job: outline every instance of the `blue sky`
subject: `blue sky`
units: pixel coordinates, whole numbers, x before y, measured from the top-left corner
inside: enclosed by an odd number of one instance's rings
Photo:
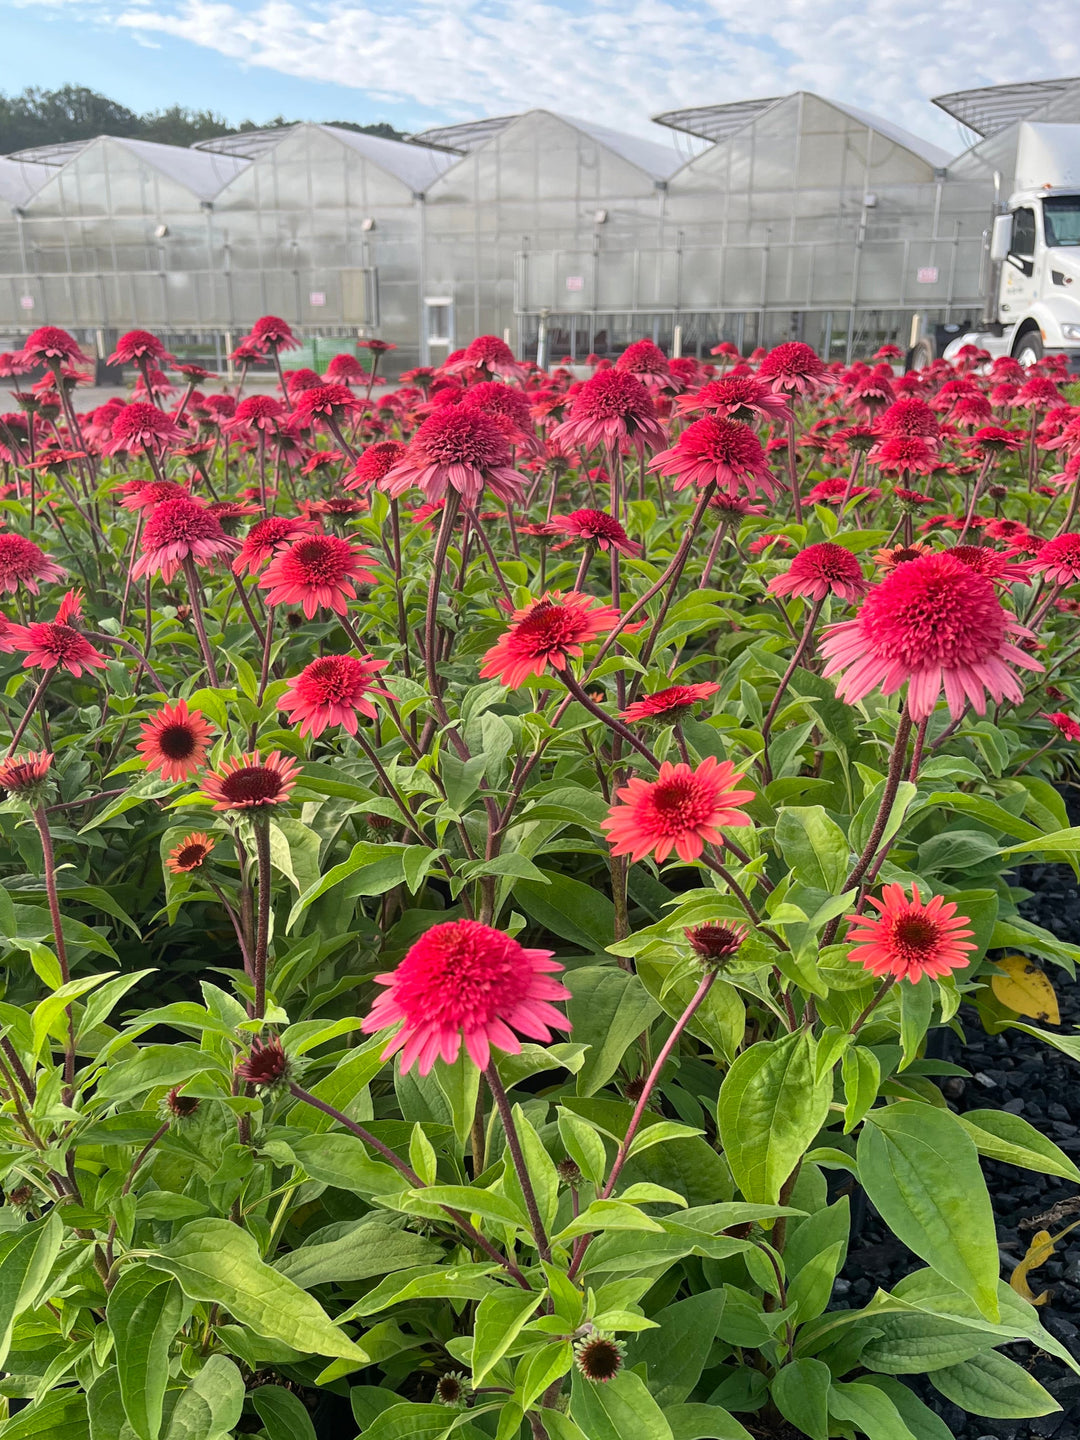
[[[138,110],[178,103],[260,121],[279,113],[307,119],[389,120],[403,129],[542,106],[647,134],[649,113],[668,108],[809,89],[879,113],[955,151],[964,143],[955,124],[927,103],[932,94],[983,84],[1080,73],[1080,36],[1062,17],[1061,0],[1032,0],[1019,26],[1013,0],[885,0],[777,0],[741,7],[729,0],[195,0],[0,0],[5,62],[0,77],[3,90],[83,82]]]

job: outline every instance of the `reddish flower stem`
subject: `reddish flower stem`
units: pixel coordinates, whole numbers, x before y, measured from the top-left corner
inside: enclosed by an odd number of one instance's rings
[[[216,689],[220,688],[220,682],[212,650],[209,643],[202,611],[199,582],[193,558],[188,554],[182,562],[192,611],[192,616],[211,688]]]
[[[269,927],[272,873],[270,850],[269,817],[258,814],[253,820],[253,825],[256,847],[258,897],[255,946],[253,962],[255,994],[253,1014],[255,1018],[264,1018],[266,1009],[266,995]]]
[[[772,776],[769,755],[769,745],[772,726],[790,682],[812,638],[815,626],[824,602],[819,600],[813,603],[795,651],[783,676],[780,681],[762,726],[763,746],[761,761],[763,782],[767,785],[771,782]]]
[[[534,1239],[541,1259],[550,1263],[551,1257],[550,1246],[520,1142],[510,1104],[493,1059],[483,1072],[490,1088],[502,1121],[507,1143],[525,1202]]]
[[[48,904],[62,983],[66,985],[71,978],[64,935],[56,881],[54,852],[47,814],[42,806],[37,806],[32,813],[42,846],[44,879]],[[64,1069],[64,1103],[70,1105],[74,1092],[75,1062],[75,1033],[73,1011],[70,1003],[65,1010],[68,1022],[68,1037],[65,1048]]]
[[[46,690],[55,672],[55,666],[51,666],[45,670],[19,722],[7,751],[7,757],[10,758],[14,753],[24,733],[29,722],[42,700]]]

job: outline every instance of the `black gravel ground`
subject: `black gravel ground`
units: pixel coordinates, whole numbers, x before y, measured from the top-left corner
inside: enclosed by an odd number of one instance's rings
[[[995,1036],[986,1035],[975,1013],[966,1008],[959,1014],[967,1043],[951,1039],[946,1058],[970,1072],[968,1078],[951,1077],[940,1082],[950,1105],[959,1110],[998,1108],[1021,1115],[1080,1165],[1080,1064],[1055,1049],[1014,1029]],[[1062,1411],[1032,1420],[996,1420],[970,1415],[944,1399],[928,1382],[915,1380],[912,1387],[942,1418],[958,1440],[1080,1440],[1080,1377],[1027,1343],[1002,1348],[1004,1353],[1030,1371],[1060,1403]],[[1048,1229],[1053,1235],[1080,1216],[1080,1189],[1072,1182],[988,1161],[984,1165],[995,1213],[1003,1274],[1007,1278],[1023,1256],[1035,1230]],[[885,1229],[870,1207],[835,1291],[833,1300],[844,1307],[865,1305],[878,1287],[889,1288],[919,1264]],[[1045,1328],[1080,1360],[1080,1227],[1063,1240],[1056,1254],[1030,1277],[1036,1294],[1049,1289],[1051,1300],[1040,1309]],[[1080,888],[1069,866],[1026,866],[1016,880],[1033,894],[1021,907],[1026,917],[1073,944],[1080,938]],[[1072,984],[1064,972],[1049,967],[1060,1002],[1063,1033],[1080,1028],[1080,978]]]

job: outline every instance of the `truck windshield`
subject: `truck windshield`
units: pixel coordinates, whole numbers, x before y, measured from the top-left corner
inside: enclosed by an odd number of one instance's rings
[[[1046,242],[1049,247],[1067,247],[1080,245],[1080,195],[1072,196],[1046,197],[1043,202]]]

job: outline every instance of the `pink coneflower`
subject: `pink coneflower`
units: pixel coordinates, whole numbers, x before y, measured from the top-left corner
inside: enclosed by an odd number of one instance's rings
[[[223,427],[231,433],[243,429],[268,432],[275,431],[287,413],[281,401],[270,395],[251,395],[239,402],[234,411]]]
[[[234,1074],[257,1089],[272,1087],[286,1080],[289,1074],[289,1058],[278,1036],[273,1036],[265,1042],[254,1039],[247,1058],[236,1064]]]
[[[623,526],[606,512],[594,509],[583,509],[572,512],[569,516],[553,516],[549,527],[556,532],[566,534],[572,538],[553,548],[561,549],[573,543],[575,539],[583,540],[605,551],[613,548],[625,555],[636,556],[641,553],[641,545],[630,540]]]
[[[1058,535],[1040,546],[1030,567],[1033,574],[1043,574],[1051,582],[1058,585],[1071,585],[1080,580],[1080,533],[1073,532]]]
[[[661,349],[650,339],[642,339],[630,344],[615,362],[614,371],[635,375],[651,390],[661,390],[667,387],[670,381],[670,369],[668,360]]]
[[[495,381],[483,381],[473,386],[466,394],[464,403],[487,414],[496,421],[512,446],[525,450],[529,455],[538,456],[544,454],[544,446],[535,433],[530,397],[523,391]]]
[[[252,753],[226,759],[218,772],[210,772],[203,779],[203,794],[214,802],[213,808],[218,811],[265,809],[286,802],[294,788],[300,769],[298,762],[275,751],[265,757]]]
[[[40,584],[63,579],[67,572],[48,556],[32,541],[16,533],[2,532],[0,536],[0,593],[14,592],[21,586],[32,594],[38,594]]]
[[[518,688],[530,675],[544,675],[549,664],[558,671],[567,668],[571,659],[581,656],[584,644],[605,634],[619,621],[618,612],[590,596],[575,592],[547,592],[541,599],[514,613],[512,626],[484,655],[480,678],[497,677],[506,688]]]
[[[957,425],[983,425],[992,416],[993,408],[988,398],[980,392],[976,392],[958,396],[952,403],[948,413],[948,418]]]
[[[787,572],[772,579],[766,588],[772,593],[779,595],[794,595],[815,601],[822,601],[831,594],[853,604],[866,593],[870,587],[855,556],[843,546],[830,542],[823,542],[809,546],[794,557]]]
[[[859,485],[851,485],[849,481],[841,477],[831,477],[817,483],[810,489],[805,497],[805,502],[811,504],[839,504],[846,498],[850,500],[867,498],[873,500],[880,499],[882,491],[878,488]]]
[[[926,505],[935,503],[933,497],[924,493],[899,486],[893,486],[892,495],[899,501],[903,507],[914,510]]]
[[[988,521],[984,528],[984,532],[987,538],[1013,545],[1019,550],[1033,550],[1038,548],[1043,542],[1033,535],[1026,525],[1019,521],[1003,518]]]
[[[104,447],[109,454],[138,449],[155,449],[182,439],[184,432],[172,417],[151,403],[135,401],[116,411],[112,419],[110,439]]]
[[[630,705],[619,714],[621,719],[632,722],[655,720],[663,721],[678,720],[696,704],[719,692],[720,686],[712,682],[697,683],[676,685],[648,695]]]
[[[509,442],[496,420],[481,411],[462,405],[439,409],[423,422],[408,445],[405,453],[387,472],[382,483],[389,495],[398,496],[413,486],[421,489],[429,501],[442,500],[450,489],[459,493],[467,505],[475,504],[486,485],[501,499],[512,503],[522,499],[522,478],[512,467]]]
[[[173,361],[174,357],[169,353],[160,339],[151,333],[143,330],[131,330],[118,339],[114,352],[108,358],[105,364],[112,365],[134,364],[142,360],[154,361],[160,364]]]
[[[1022,552],[1015,548],[1004,551],[999,551],[987,546],[965,545],[952,546],[946,553],[991,581],[1009,586],[1030,581],[1030,564],[1026,562],[1016,562],[1011,557]]]
[[[375,720],[377,711],[368,696],[374,695],[387,696],[389,692],[372,684],[375,678],[390,662],[366,657],[341,656],[321,656],[309,663],[301,673],[289,682],[289,687],[278,702],[280,709],[286,712],[293,723],[300,721],[300,734],[317,737],[329,726],[340,725],[352,736],[358,732],[358,714]]]
[[[569,992],[553,976],[563,969],[548,950],[526,949],[505,933],[468,918],[435,924],[412,945],[395,970],[374,977],[388,989],[377,997],[361,1028],[368,1034],[396,1024],[401,1026],[382,1053],[383,1060],[400,1051],[403,1073],[418,1062],[420,1075],[428,1074],[438,1057],[450,1065],[457,1059],[463,1041],[469,1058],[482,1069],[489,1065],[491,1048],[515,1055],[522,1049],[514,1031],[546,1044],[551,1042],[553,1030],[569,1031],[570,1023],[552,1002],[569,999]]]
[[[652,449],[663,443],[665,437],[649,392],[637,377],[611,369],[598,371],[574,393],[567,418],[552,429],[551,438],[555,443],[570,449],[578,448],[590,451],[603,445],[624,449],[632,445]]]
[[[762,553],[774,544],[779,543],[786,549],[792,548],[794,543],[788,536],[767,533],[759,536],[749,543],[747,547],[750,554],[757,555]]]
[[[937,895],[923,903],[917,885],[912,883],[912,898],[908,900],[900,883],[883,886],[882,899],[869,898],[879,915],[848,915],[849,959],[860,964],[873,975],[890,975],[917,985],[925,976],[940,978],[969,964],[971,953],[979,948],[967,938],[973,934],[968,917],[957,914],[957,905]]]
[[[186,780],[202,766],[213,734],[212,728],[198,709],[189,710],[186,701],[182,699],[175,705],[166,704],[141,726],[141,740],[136,748],[143,756],[148,770],[159,770],[164,781],[176,782]]]
[[[869,453],[869,460],[888,474],[900,474],[907,472],[922,474],[932,473],[938,467],[938,458],[935,450],[924,438],[916,435],[892,434],[877,443]]]
[[[199,868],[204,864],[217,844],[206,832],[191,832],[175,847],[168,854],[165,863],[167,869],[174,874],[188,873]]]
[[[396,463],[404,457],[407,448],[404,443],[396,441],[381,441],[367,447],[358,457],[344,484],[346,491],[363,490],[379,485]]]
[[[710,755],[695,769],[684,763],[662,762],[657,779],[650,782],[637,776],[616,792],[617,802],[601,825],[607,831],[613,855],[629,855],[633,863],[651,854],[663,862],[673,851],[687,863],[701,856],[705,843],[722,844],[721,828],[750,824],[749,818],[738,808],[754,798],[754,791],[736,788],[742,776],[729,761],[718,762]]]
[[[50,752],[42,751],[7,757],[0,761],[0,786],[9,796],[35,807],[41,803],[46,785],[49,779],[53,756]]]
[[[187,558],[201,564],[230,555],[238,546],[238,542],[226,535],[219,520],[203,505],[194,499],[180,497],[159,503],[150,514],[142,539],[142,553],[131,572],[135,578],[160,572],[165,583],[170,583]]]
[[[1048,378],[1040,376],[1033,376],[1025,381],[1013,398],[1011,403],[1016,408],[1038,411],[1064,405],[1068,403],[1060,391],[1056,382]]]
[[[301,368],[287,372],[285,379],[285,387],[288,397],[294,401],[302,394],[313,389],[321,387],[324,383],[323,377],[310,368]]]
[[[11,626],[4,636],[5,647],[25,651],[23,668],[40,667],[47,670],[62,667],[76,677],[106,665],[106,658],[73,626],[67,623],[68,619],[79,618],[79,596],[73,596],[69,604],[61,606],[55,622],[36,622],[26,626]]]
[[[1050,722],[1063,737],[1073,742],[1080,741],[1080,723],[1064,712],[1039,712],[1039,716]]]
[[[949,554],[930,554],[900,565],[872,588],[855,619],[829,628],[820,644],[827,661],[825,677],[844,672],[837,686],[838,697],[854,704],[876,688],[889,695],[908,682],[908,710],[916,722],[931,714],[943,691],[953,719],[960,718],[968,701],[980,715],[985,712],[987,691],[995,701],[1023,699],[1023,688],[1011,666],[1041,671],[1044,667],[1024,653],[1012,639],[1031,639],[1031,632],[1010,619],[996,596],[992,583]]]
[[[272,605],[297,604],[302,606],[306,618],[311,619],[320,607],[338,614],[346,614],[348,600],[356,598],[355,584],[374,584],[378,577],[364,565],[370,557],[365,549],[342,537],[314,534],[302,537],[274,556],[258,583],[267,593],[267,602]]]
[[[286,516],[271,516],[255,523],[244,538],[232,567],[236,574],[250,573],[255,574],[279,551],[304,536],[320,533],[321,529],[317,521]]]
[[[251,503],[226,499],[211,502],[206,508],[223,526],[260,513],[260,506]]]
[[[163,501],[180,498],[191,499],[191,494],[187,486],[173,481],[147,481],[142,478],[125,482],[117,488],[124,493],[121,502],[122,508],[131,511],[142,511],[151,510]]]
[[[977,451],[999,454],[1019,451],[1026,444],[1026,435],[1021,431],[995,426],[985,426],[974,433],[971,440],[971,447]]]
[[[748,925],[729,922],[707,922],[698,926],[686,928],[684,934],[693,952],[704,968],[711,970],[723,968],[737,955],[749,933]]]
[[[57,361],[86,362],[87,358],[80,349],[73,337],[64,330],[54,326],[43,326],[33,331],[26,339],[20,353],[21,358],[33,365],[43,362],[47,364]]]
[[[917,437],[927,440],[936,440],[939,434],[940,426],[937,415],[925,401],[914,397],[905,397],[896,401],[883,412],[876,423],[877,432],[884,437],[896,436]]]
[[[895,393],[892,382],[892,371],[889,365],[881,365],[866,373],[859,376],[848,392],[848,400],[852,408],[856,413],[871,417],[895,401]]]
[[[354,355],[342,353],[333,357],[328,364],[324,379],[330,383],[354,384],[366,382],[368,378],[368,371]]]
[[[296,399],[296,414],[298,419],[307,421],[326,420],[338,423],[352,412],[360,408],[360,403],[347,385],[335,383],[321,384],[303,391]]]
[[[673,477],[675,490],[681,490],[692,484],[702,488],[711,483],[735,496],[742,487],[753,497],[762,491],[770,500],[776,497],[778,481],[769,469],[765,452],[755,431],[743,422],[713,416],[706,416],[691,423],[679,436],[674,446],[655,455],[648,467],[650,471]]]
[[[509,346],[497,336],[485,335],[476,338],[463,350],[448,358],[442,368],[447,374],[469,376],[475,378],[499,376],[515,379],[523,379],[528,373],[528,367],[516,361]]]
[[[823,382],[826,371],[825,364],[810,346],[800,341],[788,341],[777,346],[764,356],[758,370],[759,376],[768,381],[774,391],[802,396],[814,393]]]
[[[255,322],[249,338],[257,351],[264,353],[268,351],[274,353],[301,347],[287,322],[276,316],[268,315],[262,317]]]

